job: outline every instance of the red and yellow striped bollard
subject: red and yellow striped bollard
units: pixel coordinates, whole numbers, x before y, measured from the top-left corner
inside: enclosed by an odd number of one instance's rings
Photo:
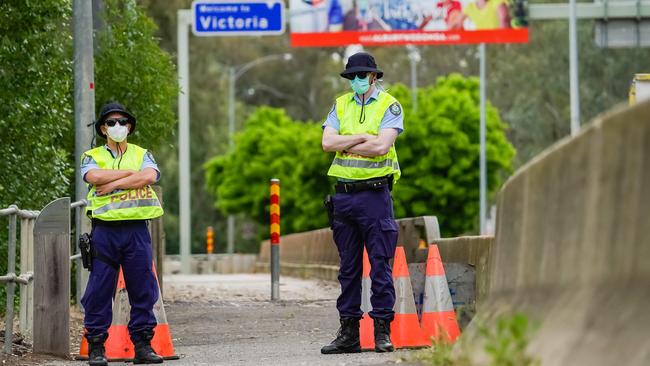
[[[280,183],[279,179],[271,179],[270,184],[270,229],[271,273],[271,300],[279,300],[279,294],[280,258],[279,253],[280,245]]]
[[[214,238],[214,234],[212,226],[208,226],[207,228],[206,235],[206,253],[208,254],[212,254],[213,252]]]

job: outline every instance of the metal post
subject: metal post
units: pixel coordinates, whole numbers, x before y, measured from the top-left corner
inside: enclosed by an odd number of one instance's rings
[[[570,60],[570,92],[571,120],[570,129],[572,137],[580,131],[580,117],[579,94],[578,56],[577,41],[576,0],[570,0],[569,15]]]
[[[178,109],[179,117],[179,199],[181,269],[182,273],[189,274],[191,271],[190,265],[191,245],[190,174],[189,133],[189,58],[189,51],[188,47],[189,39],[189,29],[191,17],[186,10],[178,10],[177,15],[178,69],[179,87]]]
[[[411,102],[413,107],[413,111],[417,111],[417,65],[421,60],[421,56],[418,49],[412,45],[407,45],[407,50],[409,51],[408,56],[410,61],[411,83],[411,98],[412,98]]]
[[[76,280],[77,278],[76,288],[75,292],[78,306],[82,307],[81,303],[81,299],[85,291],[86,286],[88,279],[88,272],[83,266],[80,258],[76,260]],[[85,231],[82,228],[83,212],[85,209],[81,207],[75,207],[75,231],[77,239],[74,245],[75,249],[75,253],[80,255],[81,253],[78,243],[79,243],[79,236]]]
[[[75,187],[75,197],[77,201],[87,198],[87,186],[82,177],[77,160],[84,152],[92,147],[94,129],[92,125],[95,115],[94,75],[93,32],[92,2],[85,0],[74,0],[74,94],[75,124],[75,164],[76,168]],[[85,289],[89,273],[79,268],[76,274],[78,300]],[[84,227],[88,228],[90,224],[81,211],[77,211],[75,234],[77,238],[81,235]],[[75,246],[79,240],[75,240]]]
[[[229,67],[229,84],[228,121],[228,137],[230,152],[234,147],[235,119],[235,99],[236,69],[233,67]],[[234,254],[235,228],[235,218],[232,214],[227,217],[227,254]]]
[[[410,61],[411,67],[411,90],[412,106],[414,111],[417,111],[417,64],[415,60],[411,59]]]
[[[8,354],[12,354],[13,331],[14,303],[15,282],[7,282],[6,289],[6,320],[4,353]],[[8,267],[7,274],[15,274],[15,261],[16,257],[15,253],[16,241],[16,218],[17,214],[13,214],[9,216],[9,231],[8,254]]]
[[[486,71],[486,47],[484,42],[479,45],[480,61],[480,231],[481,235],[485,235],[487,232],[486,220],[487,206],[487,178],[486,155]]]
[[[34,271],[33,260],[33,218],[21,217],[20,252],[20,268],[21,274]],[[19,318],[20,332],[28,338],[32,340],[33,318],[33,284],[31,281],[29,284],[19,287],[20,295],[20,311]]]
[[[271,179],[270,184],[270,229],[271,273],[271,300],[274,301],[279,300],[280,256],[280,183],[279,179]]]

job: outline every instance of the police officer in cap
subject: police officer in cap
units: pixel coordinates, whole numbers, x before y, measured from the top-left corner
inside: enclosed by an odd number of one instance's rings
[[[392,278],[392,271],[389,261],[394,256],[399,230],[394,219],[391,192],[392,186],[401,176],[394,142],[403,129],[403,113],[399,102],[376,83],[384,75],[370,54],[363,52],[353,55],[348,59],[345,70],[339,75],[349,80],[352,91],[337,98],[323,126],[322,147],[325,152],[337,152],[327,174],[337,178],[336,195],[331,198],[330,210],[333,235],[340,257],[340,271],[338,277],[342,292],[337,301],[341,324],[336,340],[321,349],[324,354],[360,352],[359,322],[363,314],[360,308],[363,252],[365,243],[371,265],[372,294],[371,298],[372,310],[369,315],[374,319],[375,352],[390,352],[394,350],[390,337],[390,324],[394,316],[395,291]]]
[[[150,344],[157,323],[153,310],[159,294],[157,280],[152,270],[152,247],[147,225],[148,220],[162,216],[163,210],[155,193],[150,186],[160,178],[160,172],[150,152],[136,145],[127,143],[127,136],[134,132],[137,119],[118,103],[112,102],[104,105],[95,124],[96,134],[107,140],[103,145],[87,151],[82,155],[81,172],[83,178],[89,185],[87,214],[92,218],[92,242],[93,254],[92,267],[87,287],[81,302],[85,311],[84,324],[89,347],[89,364],[94,366],[107,365],[104,343],[108,337],[108,330],[112,322],[112,298],[115,291],[120,265],[122,269],[131,308],[128,330],[135,349],[134,363],[162,363],[163,359],[153,351]]]

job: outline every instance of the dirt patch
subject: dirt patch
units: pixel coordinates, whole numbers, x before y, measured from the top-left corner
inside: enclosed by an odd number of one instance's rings
[[[33,354],[31,340],[25,337],[18,332],[18,319],[15,319],[12,354],[8,355],[0,351],[0,364],[5,365],[27,366],[48,364],[62,359],[51,356]],[[73,306],[70,313],[70,348],[73,354],[78,352],[83,332],[83,314],[77,308]],[[0,347],[4,348],[4,333],[0,333]]]

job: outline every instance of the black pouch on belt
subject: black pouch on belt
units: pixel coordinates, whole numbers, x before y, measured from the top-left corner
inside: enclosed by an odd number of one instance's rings
[[[92,234],[85,233],[80,236],[79,241],[79,246],[81,254],[82,262],[83,267],[88,270],[92,272],[92,267],[93,259],[97,259],[113,267],[116,271],[119,270],[119,263],[110,258],[99,253],[93,245],[92,240]],[[93,229],[94,231],[94,224]]]
[[[331,195],[327,195],[324,201],[324,205],[327,211],[330,226],[331,228],[333,224],[334,214],[334,206]]]
[[[91,236],[87,233],[83,233],[79,238],[79,245],[81,256],[83,268],[87,269],[92,272],[92,261],[93,257],[92,252]]]

